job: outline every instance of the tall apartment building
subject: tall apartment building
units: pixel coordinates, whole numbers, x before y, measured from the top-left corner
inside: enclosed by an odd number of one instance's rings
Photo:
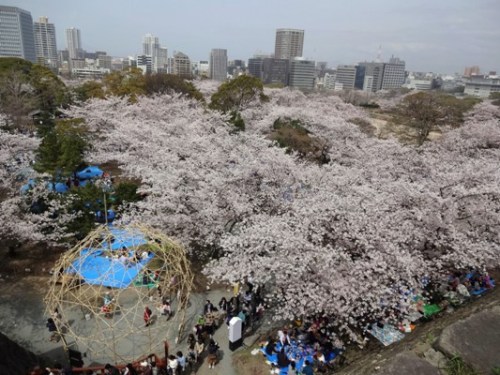
[[[382,90],[387,90],[399,88],[405,83],[406,74],[405,69],[405,61],[399,59],[392,56],[388,63],[384,63],[384,69],[382,82],[381,87]]]
[[[315,83],[315,61],[307,60],[297,57],[290,61],[289,87],[305,90],[313,90]]]
[[[52,68],[57,68],[58,64],[58,54],[57,50],[55,26],[51,23],[49,23],[47,17],[40,17],[38,21],[34,23],[34,32],[35,44],[36,58],[38,63]]]
[[[275,52],[275,58],[280,59],[292,59],[296,57],[303,57],[304,30],[292,29],[276,29]]]
[[[180,76],[184,78],[188,78],[192,77],[192,73],[191,62],[188,56],[185,54],[181,52],[176,52],[174,55],[173,74]]]
[[[227,76],[227,49],[212,49],[210,55],[209,63],[210,77],[212,80],[222,81],[226,80]]]
[[[0,56],[5,57],[18,57],[28,60],[32,62],[36,62],[36,57],[34,35],[33,21],[30,12],[24,10],[17,7],[7,6],[0,6]]]
[[[80,30],[76,28],[70,28],[66,30],[66,34],[67,48],[69,56],[70,61],[74,59],[80,59],[84,57],[84,53],[82,47]]]
[[[356,66],[352,65],[338,65],[336,72],[336,83],[340,84],[343,90],[350,90],[354,89],[355,85],[356,75]]]

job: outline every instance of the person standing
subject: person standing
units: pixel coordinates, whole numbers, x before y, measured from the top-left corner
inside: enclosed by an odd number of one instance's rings
[[[207,351],[208,351],[208,355],[207,359],[209,367],[210,368],[215,368],[216,362],[217,364],[219,346],[218,345],[212,338],[209,343]]]
[[[48,328],[49,332],[51,335],[49,339],[49,341],[58,341],[58,332],[57,327],[55,323],[53,318],[48,318],[47,320],[46,327]]]
[[[145,324],[146,328],[147,327],[151,324],[152,315],[152,311],[148,308],[150,307],[146,306],[144,312],[143,317]]]

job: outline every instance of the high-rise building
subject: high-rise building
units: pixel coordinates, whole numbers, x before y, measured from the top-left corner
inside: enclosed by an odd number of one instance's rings
[[[315,83],[315,61],[307,60],[297,57],[290,61],[289,87],[305,90],[313,90]]]
[[[277,83],[282,84],[285,86],[288,85],[288,80],[290,60],[286,59],[268,58],[264,58],[262,65],[262,81],[267,84],[273,84]]]
[[[80,30],[76,28],[70,28],[66,30],[67,48],[70,60],[84,58],[84,53],[82,48]]]
[[[33,21],[30,12],[24,10],[16,7],[8,6],[0,6],[0,56],[5,57],[18,57],[28,60],[32,62],[36,62],[36,57],[34,35]]]
[[[191,62],[188,56],[185,54],[181,52],[175,52],[174,57],[173,74],[180,76],[184,78],[188,78],[192,77],[192,73]]]
[[[54,68],[57,68],[58,64],[58,55],[57,51],[55,27],[54,24],[48,22],[48,17],[40,17],[38,22],[34,22],[34,26],[35,48],[37,61],[39,64]]]
[[[304,30],[292,29],[276,29],[275,52],[275,58],[280,59],[292,59],[295,57],[303,57]]]
[[[405,61],[399,59],[392,56],[388,63],[385,63],[381,88],[383,90],[387,90],[399,88],[405,83],[406,74],[405,69]]]
[[[227,49],[212,49],[210,55],[210,60],[209,58],[210,64],[210,78],[214,80],[221,81],[226,80],[227,76]]]
[[[151,71],[156,73],[161,72],[166,72],[168,63],[168,50],[160,45],[159,38],[154,36],[151,34],[146,34],[143,39],[143,55],[151,57]]]
[[[341,85],[342,89],[346,90],[350,90],[354,89],[355,85],[356,75],[356,66],[352,65],[338,65],[336,72],[336,83]]]

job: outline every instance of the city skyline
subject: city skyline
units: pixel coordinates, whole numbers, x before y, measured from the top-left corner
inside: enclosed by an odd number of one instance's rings
[[[35,2],[27,0],[4,1],[2,5],[17,6],[30,12],[34,20],[46,15],[56,27],[59,48],[65,45],[64,30],[72,27],[81,29],[83,48],[90,51],[105,50],[109,55],[123,57],[140,53],[143,35],[150,33],[159,37],[163,45],[171,51],[182,51],[193,60],[207,60],[212,48],[227,48],[229,59],[248,59],[256,53],[270,53],[274,51],[275,31],[280,28],[295,28],[305,30],[304,57],[318,61],[327,61],[330,66],[376,60],[378,47],[382,45],[382,58],[386,62],[392,54],[406,60],[408,71],[431,71],[445,73],[462,72],[465,66],[479,65],[483,71],[498,70],[500,51],[497,47],[500,36],[500,27],[497,22],[500,11],[500,5],[493,0],[483,0],[475,3],[465,0],[442,0],[438,5],[430,0],[410,0],[406,2],[387,0],[372,3],[366,0],[355,0],[347,4],[335,4],[326,0],[318,0],[313,7],[304,7],[303,3],[278,0],[257,1],[250,7],[225,0],[196,3],[150,0],[145,3],[111,0],[104,3],[92,0],[82,3],[53,0],[49,2]]]

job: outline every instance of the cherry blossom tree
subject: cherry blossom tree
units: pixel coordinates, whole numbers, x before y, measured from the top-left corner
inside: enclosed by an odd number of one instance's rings
[[[420,286],[423,277],[437,277],[456,268],[500,265],[498,167],[500,138],[499,109],[489,104],[478,105],[462,127],[445,132],[440,140],[426,143],[420,148],[402,145],[393,139],[383,140],[367,137],[348,121],[353,117],[366,118],[365,112],[341,101],[338,97],[315,94],[306,96],[299,91],[266,90],[270,103],[250,105],[242,111],[247,131],[235,134],[227,125],[225,115],[208,110],[198,102],[170,95],[138,99],[133,105],[125,99],[92,100],[80,107],[71,108],[67,115],[85,118],[92,135],[94,149],[86,157],[93,162],[117,161],[125,175],[141,180],[145,200],[129,205],[122,221],[144,221],[177,237],[187,245],[194,257],[208,251],[215,259],[205,267],[207,274],[217,280],[236,281],[253,272],[256,280],[272,286],[271,294],[278,302],[275,316],[288,318],[320,311],[335,315],[340,328],[346,332],[362,316],[379,317],[397,309],[404,310],[400,290]],[[321,137],[329,144],[330,162],[322,166],[307,162],[275,146],[267,137],[275,120],[282,116],[298,119],[316,136]]]

